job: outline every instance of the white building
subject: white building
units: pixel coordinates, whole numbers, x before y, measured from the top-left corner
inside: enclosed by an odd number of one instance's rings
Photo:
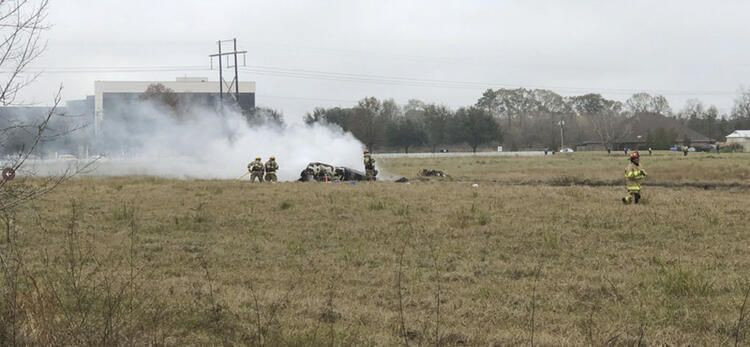
[[[726,136],[726,145],[738,144],[742,146],[744,152],[750,152],[750,130],[737,130],[732,133]]]
[[[94,129],[99,129],[101,122],[106,120],[108,112],[112,112],[121,105],[136,99],[152,84],[161,84],[170,89],[180,98],[200,101],[205,103],[218,102],[219,97],[220,85],[218,81],[210,81],[206,78],[185,78],[178,78],[174,81],[95,81],[94,112]],[[255,82],[240,82],[237,86],[239,90],[239,97],[238,104],[243,109],[249,110],[255,107],[255,96],[256,86]],[[231,89],[224,85],[225,100],[231,100],[230,94],[234,95],[236,90],[234,85]]]

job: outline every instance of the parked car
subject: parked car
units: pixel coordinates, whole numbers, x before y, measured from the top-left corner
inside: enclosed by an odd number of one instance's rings
[[[560,151],[560,153],[571,153],[576,152],[571,148],[562,148]]]
[[[77,159],[74,155],[68,154],[62,154],[57,157],[57,159],[62,160],[77,160]]]

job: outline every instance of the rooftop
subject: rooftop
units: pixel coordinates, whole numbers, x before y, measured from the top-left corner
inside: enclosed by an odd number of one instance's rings
[[[726,136],[728,138],[750,138],[750,130],[737,130]]]

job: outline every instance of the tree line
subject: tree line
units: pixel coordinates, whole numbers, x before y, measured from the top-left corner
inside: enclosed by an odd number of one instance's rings
[[[409,149],[415,146],[428,146],[434,152],[439,146],[460,143],[465,143],[475,151],[480,145],[500,140],[502,136],[498,124],[490,112],[481,108],[473,106],[460,108],[454,111],[443,105],[429,104],[416,100],[411,100],[402,107],[391,99],[381,101],[374,97],[367,97],[358,102],[356,106],[349,108],[317,108],[305,116],[305,123],[310,124],[319,122],[338,125],[345,131],[349,131],[370,150],[386,147],[398,147],[408,153]]]
[[[750,129],[750,90],[740,90],[731,111],[723,115],[715,105],[706,105],[698,99],[689,99],[681,110],[674,111],[664,96],[645,93],[634,94],[624,102],[610,99],[594,93],[570,96],[562,96],[549,90],[520,88],[516,89],[488,89],[471,105],[454,109],[441,104],[412,100],[401,106],[392,99],[380,100],[374,97],[365,97],[352,107],[316,108],[304,116],[306,124],[319,123],[334,124],[351,133],[371,150],[401,151],[408,152],[414,148],[435,152],[443,148],[461,146],[476,152],[481,147],[501,145],[508,150],[545,149],[555,150],[587,142],[596,142],[603,148],[611,148],[632,136],[628,124],[636,116],[664,116],[714,140],[723,141],[726,135],[737,129]],[[28,130],[15,124],[27,123],[35,116],[29,113],[47,113],[32,109],[0,108],[0,126],[5,130],[0,152],[7,154],[20,152],[31,145]],[[81,117],[57,117],[51,123],[57,129],[65,129],[64,136],[45,137],[33,152],[41,152],[51,147],[72,154],[89,141],[90,131],[70,131],[86,127]],[[177,97],[176,93],[160,85],[151,85],[138,99],[143,102],[153,103],[175,119],[180,119],[180,110],[193,104]],[[667,149],[676,144],[691,144],[691,139],[678,136],[676,129],[654,127],[643,134],[646,146],[656,149]],[[239,110],[250,125],[270,124],[284,127],[283,114],[270,108],[256,107],[250,110]]]
[[[600,143],[603,148],[610,148],[632,136],[629,124],[633,117],[664,117],[717,141],[723,141],[725,136],[737,129],[750,129],[750,90],[741,90],[730,113],[722,115],[714,105],[705,106],[699,99],[690,99],[680,111],[674,111],[665,96],[646,93],[635,93],[624,102],[605,98],[599,94],[592,93],[572,96],[563,96],[549,90],[520,88],[516,89],[487,89],[474,104],[454,110],[444,105],[411,99],[404,105],[399,105],[392,99],[380,100],[374,97],[363,98],[354,107],[318,107],[304,116],[306,124],[321,123],[334,124],[351,133],[370,150],[393,150],[398,148],[406,152],[415,147],[422,147],[434,152],[443,146],[465,145],[475,152],[480,146],[501,145],[510,150],[574,147],[587,141]],[[644,142],[655,149],[667,149],[677,143],[690,144],[690,138],[679,138],[674,128],[652,128],[645,135]]]

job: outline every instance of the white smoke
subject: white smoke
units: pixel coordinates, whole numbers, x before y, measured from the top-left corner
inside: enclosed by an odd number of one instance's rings
[[[119,119],[104,119],[101,124],[104,130],[96,140],[95,148],[106,148],[104,158],[97,160],[88,174],[99,175],[148,175],[181,178],[234,179],[246,173],[248,163],[256,157],[261,157],[264,162],[271,156],[275,156],[279,165],[278,178],[282,181],[296,180],[309,162],[322,162],[337,166],[348,166],[362,171],[362,144],[349,133],[344,133],[339,127],[319,124],[307,125],[283,125],[267,122],[252,126],[239,111],[228,108],[222,112],[206,107],[194,107],[173,111],[158,107],[149,102],[137,102],[127,106],[127,117]]]

